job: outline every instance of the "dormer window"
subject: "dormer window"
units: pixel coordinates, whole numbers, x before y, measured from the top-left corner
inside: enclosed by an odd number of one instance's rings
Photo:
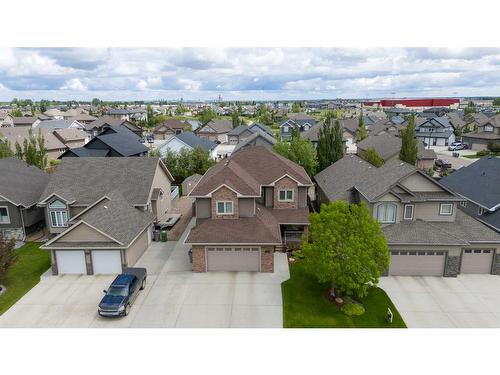
[[[384,204],[379,204],[377,214],[378,218],[379,223],[394,223],[396,220],[396,205],[391,203],[386,203]]]
[[[59,200],[55,200],[49,204],[49,212],[50,222],[52,227],[67,227],[68,216],[67,207],[65,203]]]
[[[485,125],[484,130],[486,132],[493,132],[493,126],[488,124],[489,125]]]
[[[293,190],[279,190],[279,194],[278,199],[280,202],[292,202],[293,200]]]
[[[217,201],[216,207],[216,211],[218,215],[232,215],[233,213],[233,202],[231,201]]]
[[[453,204],[451,203],[442,203],[440,204],[439,215],[446,216],[451,216],[453,213]]]
[[[283,126],[283,131],[286,132],[284,133],[289,132],[289,127],[290,126],[287,125]]]

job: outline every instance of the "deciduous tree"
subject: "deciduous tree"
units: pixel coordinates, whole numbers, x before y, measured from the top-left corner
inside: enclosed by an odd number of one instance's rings
[[[319,129],[318,138],[318,145],[317,149],[318,165],[319,171],[323,170],[343,157],[342,129],[339,120],[335,120],[335,124],[332,126],[333,116],[330,116],[325,119],[324,125]]]
[[[292,133],[292,137],[290,141],[278,141],[274,146],[274,151],[302,166],[311,177],[315,174],[317,166],[317,154],[315,149],[310,140],[301,137],[298,129],[294,127]]]
[[[308,271],[316,277],[320,283],[330,283],[332,295],[349,296],[360,298],[366,296],[370,287],[377,284],[380,276],[384,273],[389,264],[389,253],[386,240],[378,222],[372,218],[370,211],[364,203],[351,205],[344,201],[337,201],[322,205],[319,213],[310,214],[310,228],[308,238],[302,245],[302,251],[305,257],[304,261]]]
[[[409,118],[407,127],[401,131],[402,143],[399,155],[399,159],[408,163],[415,166],[417,159],[417,141],[415,127],[416,129],[415,121],[415,117],[413,113]]]
[[[384,160],[377,151],[376,149],[372,148],[368,148],[366,151],[362,152],[360,156],[366,161],[378,168],[379,167],[380,167],[384,164]]]

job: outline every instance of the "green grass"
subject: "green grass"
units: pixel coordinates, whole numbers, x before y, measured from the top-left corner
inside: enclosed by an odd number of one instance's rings
[[[346,315],[324,296],[328,286],[318,283],[316,279],[305,272],[303,264],[299,262],[289,266],[291,278],[282,284],[284,323],[284,328],[405,328],[406,326],[399,313],[386,293],[380,288],[372,288],[367,297],[360,301],[366,310],[363,315],[350,317]],[[389,306],[394,314],[393,324],[386,322],[386,313]]]
[[[18,259],[14,266],[8,271],[6,276],[0,280],[0,284],[4,285],[8,289],[0,297],[0,315],[2,314],[14,304],[34,286],[40,281],[40,275],[44,273],[50,266],[50,255],[48,251],[39,250],[40,243],[33,242],[29,242],[15,251],[18,255]]]
[[[461,155],[464,157],[470,159],[477,159],[481,157],[481,156],[476,155],[478,154],[473,154],[471,155]]]

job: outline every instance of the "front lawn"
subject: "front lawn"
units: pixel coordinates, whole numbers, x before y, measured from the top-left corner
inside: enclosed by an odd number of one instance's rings
[[[15,265],[11,268],[3,279],[0,279],[0,284],[4,285],[7,289],[0,297],[0,315],[2,314],[14,304],[34,286],[40,281],[40,275],[44,273],[50,266],[50,255],[48,251],[39,250],[40,243],[33,242],[29,242],[15,251],[18,255],[18,259]]]
[[[363,315],[350,317],[346,315],[332,303],[328,301],[324,295],[329,286],[318,283],[316,279],[305,272],[302,263],[290,264],[290,279],[282,283],[284,328],[405,328],[406,326],[399,313],[385,292],[379,288],[372,288],[367,296],[361,302],[366,310]],[[386,313],[389,306],[395,315],[392,325],[386,321]]]

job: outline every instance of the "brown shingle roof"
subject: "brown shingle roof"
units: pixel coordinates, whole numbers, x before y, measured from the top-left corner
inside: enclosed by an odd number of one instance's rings
[[[260,196],[261,192],[260,185],[270,185],[278,179],[286,174],[295,179],[301,184],[306,185],[313,184],[304,169],[291,161],[277,154],[262,146],[249,146],[225,160],[223,160],[209,169],[197,185],[190,194],[192,196],[205,196],[222,185],[226,185],[242,195]]]

